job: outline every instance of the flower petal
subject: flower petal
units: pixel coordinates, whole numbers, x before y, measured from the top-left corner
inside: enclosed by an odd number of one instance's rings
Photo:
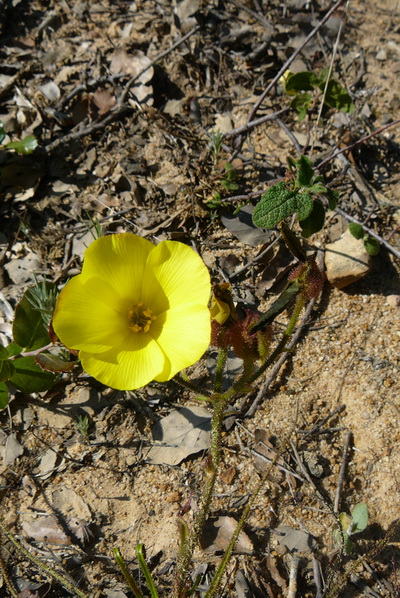
[[[154,378],[158,381],[165,381],[170,379],[177,373],[193,364],[200,359],[208,347],[210,342],[211,327],[210,314],[206,305],[192,305],[191,307],[183,306],[170,310],[165,314],[166,318],[161,330],[156,340],[166,356],[163,372]],[[153,335],[153,326],[156,331],[155,321],[149,333]]]
[[[157,377],[164,368],[165,356],[156,342],[147,334],[132,334],[119,346],[114,347],[103,353],[94,354],[80,351],[79,356],[85,371],[99,381],[106,385],[119,390],[130,390],[142,387]]]
[[[93,352],[102,352],[121,342],[128,332],[129,333],[127,313],[129,305],[120,298],[113,287],[103,280],[95,277],[86,280],[81,274],[71,279],[62,290],[58,298],[53,319],[53,327],[57,335],[66,346],[71,349],[82,349]]]
[[[146,260],[155,247],[151,242],[131,233],[122,233],[99,238],[90,245],[85,253],[82,276],[87,279],[93,277],[100,278],[113,287],[120,297],[129,298],[133,304],[141,302],[143,274],[146,266]]]
[[[191,248],[181,243],[173,241],[163,241],[149,254],[143,279],[143,301],[152,308],[153,313],[158,314],[175,307],[183,306],[190,308],[190,304],[207,306],[210,293],[210,278],[208,270],[199,255]]]

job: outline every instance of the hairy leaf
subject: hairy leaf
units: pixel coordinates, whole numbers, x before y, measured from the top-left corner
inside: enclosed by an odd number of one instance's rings
[[[43,369],[47,371],[56,372],[66,372],[71,371],[76,364],[76,362],[67,360],[55,355],[48,353],[41,353],[35,357],[36,363]]]
[[[300,221],[305,219],[310,214],[313,207],[313,201],[311,197],[308,193],[300,193],[286,189],[284,181],[270,187],[267,192],[263,195],[260,201],[256,206],[253,213],[253,221],[256,226],[267,229],[272,228],[280,222],[296,212]]]
[[[368,237],[365,241],[364,239],[364,244],[365,248],[369,255],[374,256],[378,255],[380,251],[380,245],[378,241],[377,240],[373,238],[368,236]]]
[[[361,532],[367,528],[369,515],[368,508],[366,503],[358,503],[354,508],[351,513],[351,533],[356,533]]]
[[[359,240],[363,238],[365,233],[363,228],[361,224],[350,222],[349,225],[349,230],[352,236],[357,239]]]
[[[313,234],[320,231],[323,228],[325,220],[325,209],[319,201],[314,201],[312,210],[308,217],[299,223],[302,229],[302,236],[306,238],[310,237]]]
[[[301,93],[295,96],[291,102],[290,105],[298,114],[299,121],[302,121],[306,117],[308,109],[311,103],[312,99],[310,94],[307,92],[305,93]]]
[[[308,187],[311,183],[313,176],[313,169],[312,164],[310,159],[303,155],[296,161],[297,173],[297,180],[300,186],[304,186]]]

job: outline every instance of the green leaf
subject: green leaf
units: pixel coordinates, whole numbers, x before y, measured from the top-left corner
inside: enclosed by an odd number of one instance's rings
[[[18,154],[23,155],[28,155],[32,153],[36,148],[38,146],[38,142],[35,136],[29,135],[23,139],[18,141],[8,143],[5,147],[7,149],[11,149],[15,150]]]
[[[272,304],[269,308],[260,318],[255,324],[249,328],[252,333],[267,327],[274,319],[290,306],[300,289],[298,282],[295,279],[293,282],[289,283],[278,298]]]
[[[311,212],[308,217],[300,222],[300,225],[302,229],[302,236],[306,238],[310,237],[313,234],[320,231],[323,228],[325,220],[325,210],[322,204],[318,201],[314,201],[313,207]]]
[[[311,183],[313,176],[314,171],[312,165],[311,160],[305,156],[301,156],[296,162],[297,172],[297,181],[301,187],[308,187]]]
[[[361,532],[367,528],[369,515],[368,511],[368,507],[366,503],[358,503],[354,508],[351,513],[351,533],[357,533]]]
[[[349,225],[349,230],[352,236],[358,240],[363,239],[365,233],[363,227],[358,223],[350,222]]]
[[[375,239],[373,238],[368,236],[366,240],[364,240],[364,246],[369,255],[374,256],[378,255],[380,251],[380,246],[379,242]]]
[[[311,193],[316,194],[324,194],[327,192],[327,188],[321,182],[317,182],[308,187],[307,190],[308,191]]]
[[[23,351],[23,347],[14,342],[11,342],[6,348],[8,356],[11,357],[15,356],[19,354]]]
[[[0,409],[4,409],[8,404],[9,400],[8,392],[8,388],[6,384],[2,383],[0,383]]]
[[[6,348],[0,344],[0,361],[6,360],[10,357],[9,356],[8,352]]]
[[[306,117],[309,107],[311,103],[312,99],[311,95],[308,93],[301,93],[293,98],[290,104],[291,107],[296,111],[298,115],[299,121],[301,121]]]
[[[330,210],[334,210],[338,202],[339,198],[339,194],[335,191],[328,188],[325,194],[325,195],[328,200],[328,209]]]
[[[0,361],[0,382],[5,382],[5,381],[10,379],[13,374],[15,370],[14,366],[12,362],[7,360],[3,360],[5,361]]]
[[[253,223],[257,226],[268,229],[272,228],[285,219],[297,212],[299,220],[304,220],[310,214],[313,207],[313,199],[307,194],[289,190],[285,186],[284,181],[270,187],[267,192],[263,195],[260,201],[256,206],[252,215]]]
[[[41,353],[34,357],[36,362],[42,369],[47,371],[56,372],[66,372],[71,371],[76,364],[76,361],[69,361],[62,358],[56,355],[48,353]]]
[[[354,110],[354,105],[349,95],[343,87],[335,80],[331,79],[328,84],[324,102],[325,105],[332,108],[336,108],[336,109],[346,113],[352,113]],[[320,88],[323,89],[325,84]]]
[[[31,302],[33,297],[34,288],[27,290],[17,307],[15,313],[15,317],[13,325],[13,336],[16,343],[27,350],[35,350],[48,344],[50,341],[47,328],[44,323],[40,312],[34,308]]]
[[[314,87],[314,81],[315,75],[311,72],[304,71],[302,72],[294,73],[290,73],[285,79],[284,88],[286,93],[290,95],[294,92],[311,91]]]
[[[19,358],[14,361],[15,371],[9,382],[16,388],[26,393],[41,392],[49,389],[54,385],[58,378],[58,376],[50,372],[42,370],[36,362],[33,356]]]

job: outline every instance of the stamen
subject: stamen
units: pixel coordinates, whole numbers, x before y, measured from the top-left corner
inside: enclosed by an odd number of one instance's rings
[[[156,316],[153,316],[151,309],[148,308],[144,309],[143,307],[143,303],[133,305],[128,311],[129,327],[133,332],[142,332],[146,333],[149,331],[151,324],[156,318]]]

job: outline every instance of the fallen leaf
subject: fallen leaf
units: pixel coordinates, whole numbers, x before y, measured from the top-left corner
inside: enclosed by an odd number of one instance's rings
[[[162,464],[177,465],[190,455],[194,454],[207,449],[210,445],[211,417],[208,411],[201,407],[183,408],[173,411],[167,416],[156,423],[152,430],[153,438],[158,444],[152,447],[147,456],[147,462],[155,464]]]
[[[255,206],[244,206],[238,213],[236,216],[229,214],[222,216],[221,220],[225,227],[240,241],[245,244],[253,246],[261,245],[270,241],[273,235],[272,231],[264,231],[253,224],[251,216]]]
[[[203,527],[199,542],[201,547],[204,552],[215,552],[227,550],[226,549],[236,529],[238,523],[234,518],[227,516],[223,516],[216,519],[212,518],[208,519]],[[239,535],[234,551],[237,554],[252,554],[253,550],[253,545],[246,533],[242,530]]]
[[[288,526],[279,526],[271,532],[276,535],[280,547],[291,553],[305,553],[314,551],[317,547],[316,539],[311,534],[304,531],[291,528]]]

